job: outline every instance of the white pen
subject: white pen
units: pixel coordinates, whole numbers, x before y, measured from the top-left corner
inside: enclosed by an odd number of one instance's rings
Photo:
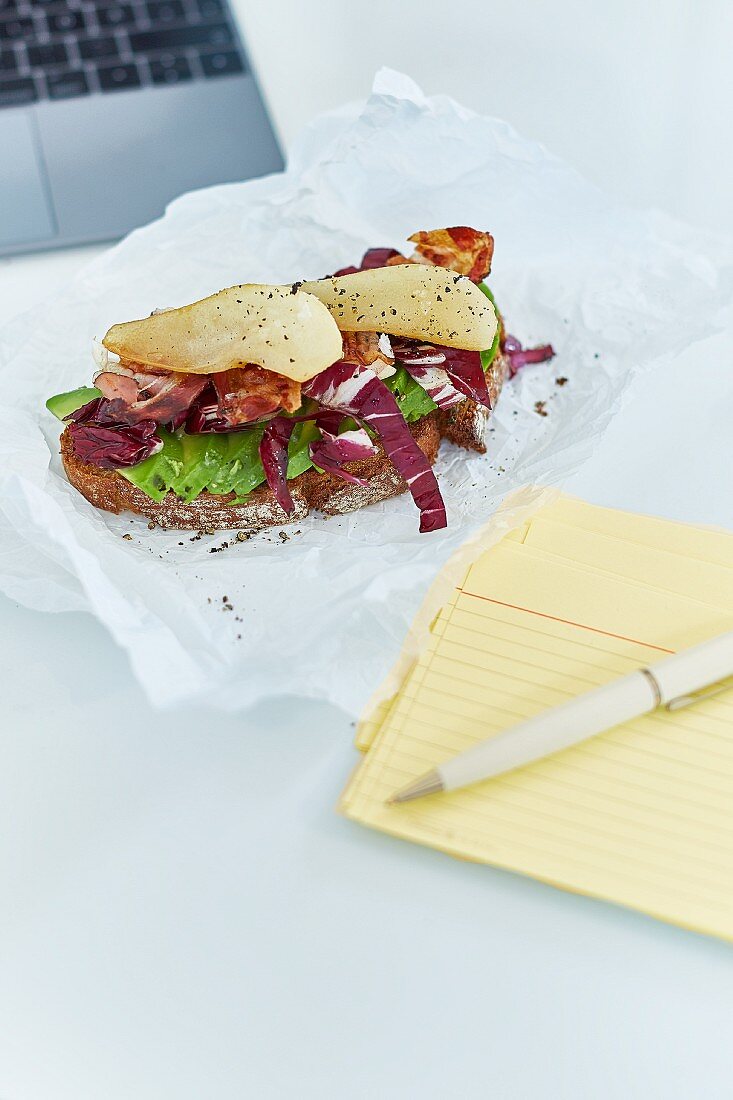
[[[680,709],[733,686],[718,683],[733,675],[733,631],[724,634],[670,656],[649,667],[640,669],[535,716],[481,742],[441,764],[389,798],[388,803],[406,802],[426,795],[455,789],[502,774],[591,738],[611,728],[663,706],[670,710]]]

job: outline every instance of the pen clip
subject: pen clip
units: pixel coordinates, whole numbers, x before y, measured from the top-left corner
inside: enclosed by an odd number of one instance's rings
[[[684,709],[697,703],[733,689],[733,680],[729,677],[724,680],[710,686],[702,691],[679,696],[671,700],[665,704],[665,709],[672,712]]]

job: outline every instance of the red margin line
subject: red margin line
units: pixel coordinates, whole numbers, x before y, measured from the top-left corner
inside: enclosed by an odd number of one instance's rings
[[[670,654],[676,653],[676,651],[633,638],[607,631],[584,624],[562,618],[517,605],[470,592],[459,586],[459,591],[466,595],[502,606],[538,616],[550,620],[573,626],[595,633],[621,640],[627,641]]]

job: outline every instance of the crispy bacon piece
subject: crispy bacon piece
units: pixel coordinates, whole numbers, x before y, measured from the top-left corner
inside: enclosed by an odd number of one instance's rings
[[[391,344],[388,335],[375,332],[342,332],[343,348],[342,360],[370,367],[378,361],[389,366],[393,366],[394,360]]]
[[[120,400],[129,405],[134,404],[139,394],[139,387],[133,375],[106,371],[95,375],[95,385],[108,401]]]
[[[215,374],[211,376],[218,397],[219,415],[232,425],[255,421],[281,408],[288,412],[295,412],[301,406],[301,383],[254,365],[246,365]]]
[[[136,424],[144,420],[151,420],[157,423],[167,423],[174,420],[187,409],[206,384],[206,377],[169,372],[156,372],[136,370],[134,364],[124,364],[111,371],[105,371],[95,377],[95,385],[111,403],[110,410],[121,423]]]
[[[110,411],[119,423],[136,424],[145,419],[179,427],[191,413],[206,387],[214,387],[209,404],[213,402],[219,431],[254,421],[282,409],[289,412],[297,410],[301,405],[300,383],[253,365],[236,368],[210,376],[136,369],[136,364],[123,364],[96,376],[95,383],[110,403]]]
[[[412,257],[406,257],[399,253],[397,253],[387,259],[384,266],[392,266],[408,264],[414,264],[422,261],[420,261]]]
[[[415,244],[417,256],[428,263],[447,268],[467,276],[474,282],[479,282],[487,276],[490,270],[494,246],[494,241],[492,235],[464,226],[458,226],[430,231],[419,231],[408,239]]]
[[[495,241],[491,235],[465,226],[418,232],[407,238],[417,246],[412,257],[406,257],[396,250],[388,248],[372,248],[365,253],[359,266],[344,268],[338,271],[335,275],[344,275],[375,268],[405,264],[425,263],[446,268],[469,277],[475,282],[479,282],[489,274]]]

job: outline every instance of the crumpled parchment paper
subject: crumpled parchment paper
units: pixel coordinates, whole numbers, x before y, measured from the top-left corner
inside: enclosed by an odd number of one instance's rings
[[[136,676],[156,707],[194,701],[230,711],[265,697],[288,694],[328,699],[356,715],[393,665],[407,635],[416,649],[441,601],[472,556],[498,536],[491,517],[505,494],[523,485],[556,486],[585,459],[617,408],[633,372],[712,333],[724,293],[718,271],[696,234],[659,214],[622,210],[565,164],[500,121],[478,116],[444,97],[426,98],[408,78],[383,69],[367,102],[321,116],[304,132],[283,175],[191,193],[174,202],[162,219],[134,233],[88,266],[59,298],[14,321],[0,336],[0,589],[36,610],[90,610],[126,650]],[[67,484],[56,452],[60,426],[43,409],[47,396],[91,381],[90,341],[114,322],[145,315],[156,307],[187,303],[233,283],[318,277],[357,259],[370,244],[402,247],[411,231],[463,223],[490,230],[497,240],[491,285],[511,331],[526,344],[552,341],[558,358],[525,371],[507,385],[489,425],[487,458],[443,444],[437,468],[449,515],[449,530],[420,536],[418,512],[407,495],[342,518],[312,518],[238,542],[230,532],[207,536],[147,529],[147,521],[98,512]],[[522,494],[504,522],[521,521],[544,495],[534,491]]]

